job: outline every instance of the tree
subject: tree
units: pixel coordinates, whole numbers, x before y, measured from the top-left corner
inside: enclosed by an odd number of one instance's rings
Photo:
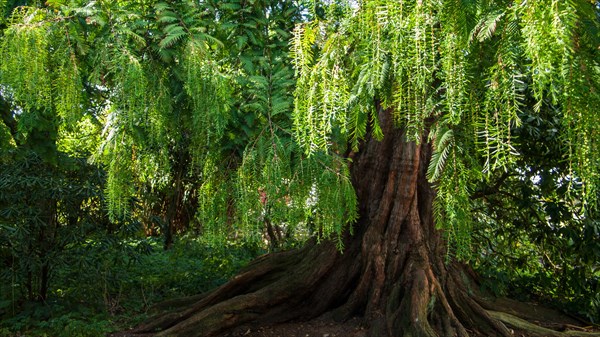
[[[39,22],[41,30],[37,31],[25,31],[21,37],[26,41],[19,53],[13,53],[1,61],[0,111],[0,251],[3,309],[12,303],[14,316],[15,308],[26,301],[46,302],[52,288],[56,289],[53,281],[60,270],[80,270],[81,266],[89,266],[95,257],[88,254],[95,244],[123,252],[115,240],[138,231],[139,223],[122,218],[118,223],[108,219],[105,199],[102,192],[106,179],[105,173],[99,166],[88,163],[88,157],[96,148],[99,126],[92,111],[81,112],[79,108],[89,108],[82,101],[81,84],[66,67],[71,60],[61,38],[53,50],[36,33],[44,32],[43,22]],[[2,15],[2,34],[6,33],[4,6],[11,11],[18,5],[15,1],[0,2]],[[61,70],[47,77],[39,73],[53,66]],[[24,67],[24,71],[7,68],[7,61]],[[32,85],[25,90],[10,86],[18,81],[25,85]],[[3,34],[2,48],[15,47],[7,44]],[[21,14],[27,9],[21,8]]]
[[[153,45],[164,60],[173,55],[173,76],[178,76],[192,110],[192,157],[202,164],[200,206],[203,225],[221,225],[226,234],[261,232],[263,221],[257,221],[266,201],[270,203],[270,218],[301,226],[316,225],[314,240],[299,250],[276,253],[260,259],[226,285],[208,294],[166,304],[169,310],[136,329],[162,336],[210,335],[249,321],[275,322],[327,314],[339,320],[362,314],[370,323],[370,336],[427,336],[510,335],[496,304],[478,292],[469,269],[458,260],[466,259],[473,222],[471,207],[477,196],[502,180],[505,172],[518,172],[518,130],[525,106],[534,113],[556,108],[562,129],[558,136],[570,171],[560,178],[571,193],[580,195],[580,213],[591,217],[596,210],[598,149],[596,142],[599,79],[598,2],[585,1],[524,1],[422,1],[410,2],[378,0],[354,2],[311,2],[306,15],[309,20],[294,29],[292,52],[297,78],[291,127],[274,117],[286,111],[272,104],[252,106],[238,115],[247,121],[256,118],[264,128],[249,139],[235,165],[225,159],[226,129],[237,130],[229,114],[232,96],[227,75],[236,65],[227,58],[231,40],[215,38],[228,8],[254,14],[249,5],[263,9],[260,20],[236,22],[241,27],[255,28],[288,2],[232,1],[219,6],[204,2],[181,8],[162,3],[145,8],[146,2],[118,1],[112,6],[91,3],[74,11],[55,5],[55,11],[36,10],[37,17],[28,12],[15,18],[14,39],[6,40],[3,50],[22,58],[23,33],[40,34],[39,26],[58,30],[75,23],[84,27],[75,29],[90,42],[81,44],[93,52],[73,58],[94,66],[86,55],[99,54],[96,75],[88,87],[105,92],[114,120],[124,120],[108,140],[114,153],[107,170],[113,210],[125,211],[119,197],[132,195],[128,177],[139,141],[133,136],[146,112],[161,114],[172,109],[169,101],[178,98],[155,76],[164,65],[149,67]],[[29,89],[55,72],[32,66],[33,75],[22,79],[14,75],[22,62],[4,61],[0,79],[14,94],[15,100],[39,105],[47,97]],[[165,25],[162,36],[134,18],[149,7]],[[264,78],[246,83],[242,88],[272,88]],[[42,51],[55,50],[55,40],[43,40]],[[155,163],[161,162],[152,147],[146,148]],[[266,25],[267,37],[279,27]],[[147,43],[159,37],[158,44]]]
[[[165,329],[160,335],[206,334],[250,320],[278,321],[327,313],[342,319],[358,313],[369,318],[371,336],[422,336],[511,335],[503,324],[487,310],[495,307],[476,293],[467,270],[446,253],[448,249],[460,253],[468,244],[472,223],[470,207],[477,182],[484,180],[490,186],[506,172],[516,168],[518,138],[514,130],[521,125],[521,110],[559,109],[564,132],[558,136],[571,170],[562,177],[573,193],[581,193],[588,217],[595,208],[597,156],[591,135],[596,132],[594,107],[598,99],[597,47],[598,5],[586,1],[560,3],[526,2],[404,2],[369,1],[345,8],[341,19],[324,22],[319,18],[296,29],[293,55],[299,79],[296,92],[295,135],[309,156],[325,152],[351,158],[350,172],[358,201],[359,218],[354,227],[354,235],[344,237],[345,253],[339,254],[332,245],[310,246],[300,251],[284,253],[260,261],[220,289],[168,313],[146,325],[140,330]],[[349,151],[334,147],[349,142]]]

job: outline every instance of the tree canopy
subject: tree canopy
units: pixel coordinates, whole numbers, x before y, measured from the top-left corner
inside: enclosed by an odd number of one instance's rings
[[[520,160],[523,155],[519,144],[527,144],[530,130],[522,131],[524,119],[546,119],[550,110],[558,123],[553,129],[557,142],[553,150],[562,154],[556,161],[569,163],[555,187],[565,186],[580,197],[584,208],[592,210],[596,209],[598,156],[596,143],[599,75],[598,3],[591,1],[411,1],[366,1],[345,8],[347,14],[333,24],[325,20],[317,20],[299,25],[295,31],[292,50],[298,75],[294,117],[297,139],[307,152],[327,151],[332,143],[349,143],[355,151],[368,129],[379,137],[385,137],[379,129],[374,98],[385,109],[391,109],[398,125],[409,130],[409,139],[420,141],[426,132],[435,149],[427,174],[438,190],[436,212],[439,224],[451,231],[460,247],[470,236],[470,200],[478,181],[492,181],[503,172],[532,169],[535,165],[532,161]],[[316,42],[321,48],[315,53],[313,46]]]
[[[293,225],[321,217],[325,234],[341,231],[341,224],[352,218],[354,203],[351,187],[339,158],[327,156],[303,156],[292,141],[290,115],[293,79],[286,45],[295,20],[300,18],[299,8],[295,4],[272,1],[258,2],[250,9],[237,1],[212,3],[116,2],[65,3],[56,1],[41,7],[19,7],[14,11],[4,35],[2,50],[7,56],[2,63],[2,81],[6,98],[24,112],[17,117],[19,134],[13,134],[13,138],[27,138],[37,119],[46,116],[60,132],[56,137],[58,143],[85,118],[92,118],[100,142],[90,157],[107,169],[106,193],[110,212],[116,218],[130,211],[130,198],[140,193],[139,186],[147,185],[154,189],[165,188],[180,176],[193,172],[198,202],[198,216],[206,231],[220,233],[229,224],[251,237],[262,225],[259,209],[263,209],[261,194],[268,195],[269,217]],[[315,200],[308,210],[305,204],[308,199]],[[228,206],[234,199],[237,207]],[[319,190],[319,197],[310,197]]]
[[[108,208],[114,216],[125,214],[129,208],[127,200],[141,191],[133,181],[163,189],[176,176],[177,156],[186,153],[191,164],[179,170],[196,172],[201,223],[208,228],[222,228],[226,224],[256,229],[261,195],[268,195],[271,216],[291,224],[315,220],[327,233],[341,233],[344,224],[354,220],[356,207],[343,157],[347,146],[355,152],[368,129],[379,137],[384,137],[378,125],[376,106],[392,110],[398,125],[409,129],[409,139],[419,141],[426,132],[435,149],[429,171],[430,180],[436,183],[438,192],[436,212],[440,225],[452,231],[457,243],[470,237],[470,197],[479,182],[516,168],[521,138],[517,134],[526,115],[533,119],[552,109],[559,120],[559,148],[569,168],[560,183],[579,194],[586,209],[595,209],[598,159],[595,108],[598,104],[598,5],[592,1],[525,1],[430,1],[404,2],[391,1],[339,2],[308,6],[317,15],[301,14],[299,8],[291,3],[261,2],[251,9],[236,2],[175,3],[135,1],[113,2],[77,2],[49,1],[44,6],[17,7],[7,21],[2,44],[2,69],[3,97],[23,113],[14,117],[19,125],[11,137],[6,120],[2,128],[6,145],[36,137],[35,128],[47,128],[60,145],[67,134],[92,117],[101,146],[92,150],[92,158],[106,166]],[[294,27],[290,60],[286,47],[293,22],[303,17],[309,20]],[[298,78],[293,99],[290,94],[293,84],[290,61]],[[307,199],[316,203],[307,210]],[[236,207],[226,207],[235,199]]]

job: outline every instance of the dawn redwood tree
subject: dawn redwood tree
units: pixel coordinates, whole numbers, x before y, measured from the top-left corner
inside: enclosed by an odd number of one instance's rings
[[[350,169],[345,173],[336,165],[329,169],[349,175],[356,193],[358,217],[350,235],[345,229],[340,238],[343,252],[328,242],[262,258],[221,288],[211,293],[173,304],[173,308],[137,329],[162,335],[210,335],[248,321],[275,322],[328,315],[341,320],[357,315],[366,317],[370,336],[425,336],[512,335],[503,322],[508,316],[492,311],[501,309],[478,293],[468,268],[456,262],[468,250],[472,221],[470,202],[486,191],[475,191],[475,186],[483,180],[491,186],[502,181],[504,173],[515,169],[519,139],[514,131],[520,127],[522,111],[559,110],[563,133],[557,135],[565,148],[571,171],[564,175],[564,184],[582,196],[584,212],[595,209],[598,155],[596,143],[599,78],[598,65],[598,4],[592,1],[526,1],[360,1],[346,5],[331,5],[327,13],[295,28],[292,52],[298,78],[293,115],[295,138],[308,157],[323,155],[337,157]],[[346,216],[352,218],[351,208]]]
[[[218,41],[207,28],[226,17],[205,4],[187,3],[199,21],[173,19],[173,7],[157,4],[158,21],[166,24],[156,48],[161,57],[174,56],[172,76],[179,76],[193,107],[195,149],[203,168],[199,216],[213,227],[219,223],[227,235],[261,236],[265,204],[269,204],[270,218],[288,226],[308,226],[316,238],[300,249],[263,256],[226,284],[212,292],[162,305],[165,311],[136,329],[136,333],[163,336],[210,336],[247,322],[271,323],[326,315],[340,321],[357,315],[365,318],[371,336],[511,336],[503,321],[520,322],[513,317],[496,311],[503,309],[480,293],[469,268],[458,261],[467,259],[472,225],[471,201],[486,192],[474,189],[483,182],[493,187],[505,173],[515,170],[522,112],[556,109],[562,126],[559,136],[571,171],[563,177],[564,184],[580,197],[583,215],[596,209],[599,153],[597,144],[600,71],[598,2],[585,0],[557,1],[407,1],[375,0],[311,2],[305,16],[310,20],[295,27],[290,54],[297,78],[293,112],[274,108],[275,94],[256,101],[260,107],[245,111],[264,128],[249,138],[240,160],[231,165],[220,146],[232,128],[229,99],[236,98],[226,83],[236,64],[229,58],[227,36]],[[149,34],[116,27],[146,27],[117,11],[148,5],[143,1],[118,1],[109,9],[93,3],[64,14],[60,1],[49,1],[56,11],[39,10],[18,15],[3,49],[16,57],[2,63],[0,78],[16,100],[42,105],[55,87],[48,84],[48,91],[33,91],[50,74],[69,72],[89,52],[84,48],[67,53],[74,61],[52,70],[36,56],[31,76],[16,77],[33,46],[49,53],[56,50],[52,41],[42,39],[40,28],[60,32],[63,23],[78,24],[93,32],[81,33],[86,48],[107,48],[103,62],[90,87],[105,90],[115,119],[124,118],[123,130],[135,130],[148,121],[141,117],[170,109],[171,95],[151,59],[147,40],[159,36],[156,30]],[[115,178],[132,173],[116,160],[131,160],[134,142],[123,142],[129,135],[117,133],[111,148],[121,155],[112,159],[121,172],[108,168]],[[265,72],[261,78],[250,77],[244,88],[261,87],[266,94],[276,87],[277,72]],[[271,19],[286,1],[272,2],[259,21],[238,23],[243,27],[257,27]],[[226,1],[232,11],[259,5],[262,1]],[[271,37],[282,28],[268,24],[262,26]],[[269,61],[269,52],[264,48],[258,63]],[[94,44],[94,38],[104,36],[105,44]],[[69,42],[69,31],[57,35]]]

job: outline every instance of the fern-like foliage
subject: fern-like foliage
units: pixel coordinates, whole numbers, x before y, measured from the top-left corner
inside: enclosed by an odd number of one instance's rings
[[[201,160],[206,149],[217,143],[223,135],[230,115],[228,109],[229,99],[231,92],[228,77],[221,72],[217,64],[205,52],[205,48],[198,46],[198,42],[192,40],[186,48],[184,57],[185,83],[184,88],[191,101],[191,120],[194,133],[192,140],[193,155],[196,160]]]
[[[582,194],[589,208],[596,204],[598,148],[593,137],[598,131],[594,106],[599,98],[598,5],[584,1],[530,1],[508,4],[501,2],[458,0],[446,1],[396,1],[375,0],[350,3],[342,18],[329,25],[322,19],[298,25],[294,32],[292,54],[298,78],[294,116],[295,135],[306,152],[328,151],[338,139],[354,147],[369,131],[381,138],[371,104],[376,100],[394,113],[398,126],[406,129],[409,139],[419,141],[427,131],[434,150],[428,172],[429,179],[436,184],[438,194],[436,205],[438,222],[448,233],[459,252],[467,252],[469,227],[469,222],[470,188],[474,183],[514,169],[519,159],[519,141],[514,132],[522,126],[521,117],[534,98],[533,110],[552,107],[561,109],[565,132],[561,134],[573,175],[582,180]]]
[[[232,235],[262,242],[269,227],[276,227],[286,238],[303,240],[315,234],[322,238],[333,236],[339,239],[349,220],[354,219],[355,196],[340,157],[335,162],[323,154],[307,158],[293,140],[292,133],[300,124],[290,118],[294,103],[293,90],[294,82],[292,64],[308,66],[312,61],[312,54],[307,48],[313,44],[315,35],[302,33],[302,48],[287,45],[293,34],[294,21],[299,19],[299,9],[291,3],[274,1],[262,1],[249,8],[241,1],[231,0],[218,5],[223,20],[229,22],[225,27],[226,37],[221,39],[230,47],[228,62],[237,70],[231,74],[234,98],[229,111],[232,119],[225,131],[227,142],[218,160],[227,163],[235,174],[219,172],[217,161],[211,161],[202,188],[210,192],[199,203],[199,214],[208,233],[220,237]],[[334,124],[329,120],[320,120],[321,127]]]
[[[198,209],[198,227],[225,237],[238,235],[264,239],[264,227],[275,223],[295,233],[308,232],[340,236],[345,224],[356,218],[356,198],[350,184],[347,163],[340,154],[357,149],[365,136],[386,137],[379,126],[378,111],[390,111],[398,127],[405,128],[409,141],[431,140],[434,151],[427,175],[437,188],[436,214],[438,222],[461,253],[468,250],[470,192],[474,184],[520,166],[518,131],[523,114],[551,108],[559,110],[560,137],[571,172],[567,178],[588,208],[595,207],[599,181],[600,154],[597,108],[600,104],[600,40],[597,4],[587,1],[532,1],[510,2],[463,0],[428,0],[310,1],[306,10],[289,1],[261,0],[250,6],[244,1],[171,1],[79,2],[49,1],[43,6],[18,6],[6,22],[0,46],[0,97],[11,105],[16,128],[4,124],[0,134],[11,133],[2,144],[39,144],[39,150],[56,155],[56,147],[66,148],[65,138],[84,121],[96,125],[97,149],[93,159],[107,170],[106,196],[114,219],[132,211],[131,205],[150,191],[166,205],[188,204]],[[45,146],[39,138],[43,133],[49,140]]]
[[[3,57],[0,66],[1,71],[0,75],[3,84],[8,86],[15,101],[24,106],[25,109],[42,109],[52,104],[52,79],[45,75],[51,63],[51,55],[49,49],[49,38],[48,33],[52,32],[51,27],[44,20],[51,14],[43,10],[31,8],[21,8],[14,12],[11,18],[15,23],[9,29],[5,30],[2,42]]]
[[[433,209],[434,217],[437,223],[438,227],[444,230],[444,234],[448,242],[448,257],[452,256],[462,260],[470,258],[471,235],[473,224],[473,217],[471,213],[470,198],[472,191],[472,170],[468,167],[466,163],[459,159],[460,153],[459,149],[453,149],[450,154],[452,163],[445,168],[436,185],[438,193],[434,202]]]
[[[437,132],[434,135],[433,147],[434,151],[431,160],[429,164],[427,175],[429,180],[433,182],[438,181],[441,176],[447,161],[448,157],[452,150],[453,140],[454,136],[454,132],[450,129],[442,129],[438,128]]]

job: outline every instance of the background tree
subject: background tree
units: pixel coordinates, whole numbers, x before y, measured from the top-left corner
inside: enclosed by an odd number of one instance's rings
[[[105,181],[105,173],[96,166],[88,163],[87,159],[95,149],[99,127],[92,108],[83,102],[83,87],[65,67],[74,60],[66,40],[62,38],[61,33],[68,35],[68,27],[57,33],[44,24],[36,14],[15,2],[4,2],[2,9],[24,15],[31,15],[30,19],[40,25],[40,31],[24,30],[16,33],[2,26],[2,46],[7,52],[19,48],[19,53],[7,54],[0,67],[0,76],[3,80],[0,86],[0,157],[0,258],[2,262],[2,310],[10,303],[19,305],[27,301],[46,303],[58,271],[75,265],[81,266],[85,260],[81,253],[90,249],[89,239],[96,238],[98,243],[119,251],[117,239],[137,230],[137,223],[122,218],[112,222],[107,218],[105,201],[102,191]],[[25,43],[19,47],[9,43],[6,39],[19,32]],[[47,33],[58,42],[50,48],[42,38],[42,33]],[[55,67],[61,71],[41,79],[46,69]],[[11,63],[20,65],[18,71],[6,66]],[[12,87],[18,81],[25,87]],[[39,96],[27,94],[37,90]],[[3,15],[2,24],[7,20]]]
[[[497,294],[509,294],[516,298],[555,303],[558,307],[578,313],[592,322],[598,322],[598,273],[599,249],[597,216],[595,210],[582,213],[580,196],[569,189],[570,164],[564,159],[567,155],[559,135],[564,131],[557,114],[561,110],[551,104],[546,104],[547,108],[535,113],[524,107],[521,116],[522,124],[515,132],[521,140],[517,146],[520,157],[515,163],[515,169],[501,174],[492,184],[481,184],[471,196],[474,201],[473,207],[475,214],[472,261],[485,279],[484,285]]]
[[[28,97],[21,96],[3,83],[0,87],[1,124],[0,151],[1,190],[0,195],[0,233],[3,269],[1,276],[4,284],[3,292],[12,290],[13,297],[42,302],[46,300],[55,267],[63,265],[70,249],[91,232],[101,226],[99,190],[102,184],[102,173],[85,163],[85,159],[75,153],[64,153],[60,147],[67,144],[57,142],[62,132],[53,101],[49,97],[26,103]],[[37,41],[35,34],[30,34],[21,56],[33,56],[31,66],[38,67],[44,62],[58,67],[62,62],[44,53],[34,56]],[[51,90],[51,80],[33,81],[31,89],[48,94]],[[37,76],[42,69],[38,69],[38,73],[20,74],[2,69],[3,76],[22,77]],[[15,4],[2,3],[3,14],[6,6]],[[59,50],[56,56],[65,56]],[[83,145],[79,150],[85,152]]]
[[[266,124],[279,133],[289,118],[280,112],[291,104],[291,71],[285,46],[298,12],[296,5],[271,2],[257,2],[250,12],[235,1],[197,4],[174,2],[117,2],[98,4],[55,2],[46,3],[49,8],[22,7],[13,18],[33,13],[38,16],[34,25],[14,25],[6,32],[17,35],[35,31],[41,45],[38,51],[59,58],[63,55],[53,51],[57,44],[70,56],[59,73],[75,81],[56,88],[54,93],[71,101],[56,101],[57,114],[71,114],[56,122],[61,125],[78,122],[80,112],[73,106],[84,100],[89,115],[103,128],[102,141],[92,159],[106,166],[107,174],[106,195],[112,217],[127,215],[135,198],[149,233],[163,233],[166,248],[171,245],[174,232],[189,229],[198,207],[205,209],[201,214],[202,230],[215,234],[224,229],[210,225],[223,214],[217,214],[234,197],[236,188],[218,172],[220,167],[232,170],[239,166],[246,145],[274,138],[274,132],[263,134]],[[6,59],[5,81],[10,89],[27,81],[15,73],[12,79],[8,73],[26,59]],[[44,40],[43,33],[67,30],[67,34],[58,40]],[[259,83],[263,88],[250,93],[247,83]],[[229,120],[233,117],[242,122],[226,130]],[[199,205],[197,189],[204,189]],[[72,90],[66,95],[58,91],[63,88]],[[101,48],[91,48],[90,43],[105,46]],[[253,109],[263,115],[247,113]],[[7,43],[6,48],[21,48]],[[219,191],[220,195],[212,195],[211,190]],[[50,25],[54,19],[59,25]]]

